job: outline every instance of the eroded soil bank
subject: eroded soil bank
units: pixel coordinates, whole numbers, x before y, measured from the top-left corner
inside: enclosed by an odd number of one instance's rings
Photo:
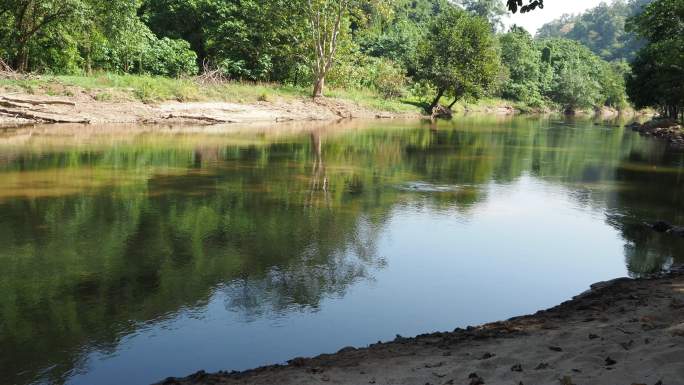
[[[398,337],[392,342],[372,344],[366,348],[345,348],[334,354],[328,354],[309,359],[295,357],[285,366],[270,366],[242,372],[196,373],[185,378],[168,378],[159,384],[390,384],[420,385],[477,384],[616,384],[630,384],[667,385],[684,384],[684,271],[680,268],[664,276],[646,279],[621,279],[596,284],[588,291],[558,306],[535,314],[450,332],[427,334],[411,338]]]
[[[419,117],[419,114],[397,113],[367,109],[349,101],[328,98],[310,99],[297,99],[284,101],[247,103],[243,104],[223,102],[178,102],[174,101],[149,104],[133,101],[108,102],[95,100],[87,94],[81,94],[70,97],[53,97],[45,95],[40,96],[16,93],[0,93],[0,124],[47,123],[76,123],[91,124],[114,123],[193,123],[197,124],[242,123],[296,121],[327,121],[345,118],[396,118]]]

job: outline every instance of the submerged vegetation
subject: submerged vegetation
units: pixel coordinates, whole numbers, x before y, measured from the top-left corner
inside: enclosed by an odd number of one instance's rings
[[[533,39],[529,33],[516,26],[504,33],[501,20],[506,11],[503,2],[478,0],[456,2],[444,0],[369,0],[352,2],[345,0],[247,0],[237,3],[206,0],[1,0],[0,5],[0,59],[17,71],[59,76],[69,75],[72,82],[87,84],[89,80],[74,80],[76,76],[100,78],[122,75],[141,75],[151,85],[150,96],[143,90],[137,98],[146,101],[158,99],[204,100],[212,93],[194,92],[194,75],[211,72],[224,81],[268,83],[276,96],[286,89],[286,94],[315,95],[363,94],[375,100],[372,104],[397,106],[401,104],[416,106],[430,110],[442,100],[448,104],[471,103],[478,99],[506,98],[522,109],[559,108],[569,110],[607,106],[620,109],[628,105],[623,79],[630,67],[624,63],[608,63],[616,55],[606,55],[561,37]],[[175,78],[183,92],[156,91],[157,76]],[[526,2],[508,1],[509,11],[529,11],[541,5],[538,1]]]

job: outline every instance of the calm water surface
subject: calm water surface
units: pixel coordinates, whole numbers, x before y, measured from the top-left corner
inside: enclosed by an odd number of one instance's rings
[[[200,370],[242,369],[394,338],[496,320],[552,306],[582,291],[595,281],[656,271],[682,259],[683,241],[644,230],[640,222],[656,218],[684,224],[684,154],[618,127],[588,122],[522,118],[464,118],[435,126],[416,122],[362,123],[322,126],[295,125],[264,129],[105,127],[54,127],[0,130],[0,379],[7,384],[143,384]]]

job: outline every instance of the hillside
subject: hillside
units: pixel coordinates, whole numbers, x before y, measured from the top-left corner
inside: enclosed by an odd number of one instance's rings
[[[628,18],[638,13],[644,5],[648,4],[651,0],[615,0],[611,3],[602,3],[598,6],[578,15],[565,15],[542,26],[537,33],[538,38],[561,37],[577,41],[588,47],[596,54],[606,60],[625,60],[630,61],[634,59],[636,52],[643,44],[633,33],[626,31],[625,25]]]

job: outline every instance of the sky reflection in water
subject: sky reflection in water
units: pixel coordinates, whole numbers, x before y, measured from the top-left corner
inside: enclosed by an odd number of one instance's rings
[[[588,121],[556,122],[543,119],[516,118],[512,119],[466,119],[433,127],[420,123],[369,123],[369,127],[294,129],[288,132],[248,130],[227,134],[187,133],[180,135],[141,132],[86,136],[75,145],[68,134],[48,136],[49,128],[21,140],[22,130],[6,132],[0,143],[0,261],[4,269],[0,281],[0,376],[20,385],[29,382],[85,384],[146,383],[199,370],[241,369],[391,339],[397,334],[411,335],[496,320],[552,306],[588,288],[592,282],[656,270],[681,255],[682,241],[644,231],[640,221],[655,218],[684,223],[679,197],[682,154],[618,128],[607,128]]]

